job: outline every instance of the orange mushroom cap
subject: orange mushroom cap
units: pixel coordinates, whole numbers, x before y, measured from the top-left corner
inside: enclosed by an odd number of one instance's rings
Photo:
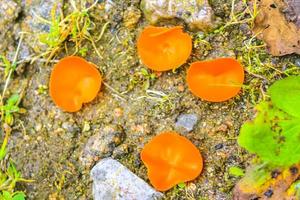
[[[69,112],[75,112],[81,109],[83,103],[91,102],[96,96],[100,89],[102,79],[100,74],[95,65],[88,62],[82,58],[74,56],[70,56],[60,60],[54,67],[51,74],[50,79],[49,87],[50,95],[53,100],[55,104],[63,110]]]
[[[143,30],[138,39],[137,44],[138,53],[143,63],[149,68],[156,71],[165,71],[178,68],[179,67],[186,62],[190,55],[192,50],[192,39],[187,33],[183,33],[181,26],[171,27],[173,28],[148,26]]]
[[[229,99],[237,95],[241,88],[244,81],[244,69],[236,59],[230,58],[222,58],[214,60],[196,62],[192,63],[187,73],[187,81],[189,88],[193,94],[205,100],[213,102],[221,102]]]
[[[177,132],[164,132],[154,137],[148,144],[146,144],[141,153],[141,158],[148,170],[148,176],[152,185],[159,191],[165,191],[171,188],[177,184],[195,179],[201,173],[203,166],[203,160],[201,155],[199,151],[192,143],[192,142],[176,133]]]

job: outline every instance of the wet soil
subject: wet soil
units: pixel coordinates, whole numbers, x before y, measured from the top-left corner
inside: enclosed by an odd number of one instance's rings
[[[244,90],[235,98],[223,103],[211,103],[202,101],[190,93],[185,82],[186,71],[190,63],[194,61],[226,56],[240,57],[242,53],[243,42],[250,39],[252,35],[249,27],[242,24],[228,28],[221,33],[211,32],[205,35],[205,39],[210,45],[199,44],[194,47],[193,54],[187,63],[174,72],[158,73],[153,81],[136,74],[145,68],[138,59],[135,45],[137,35],[147,23],[142,16],[134,28],[125,28],[123,16],[129,7],[139,9],[139,1],[127,1],[115,1],[113,11],[105,12],[103,8],[104,2],[100,1],[96,8],[92,10],[91,16],[97,26],[102,27],[106,21],[110,21],[109,27],[101,40],[96,43],[104,58],[99,58],[87,41],[86,46],[89,50],[85,58],[98,66],[103,75],[105,84],[96,99],[92,102],[83,106],[82,110],[73,114],[63,112],[55,106],[48,93],[48,89],[40,90],[47,87],[50,73],[54,64],[47,64],[39,60],[32,64],[28,63],[21,65],[10,86],[10,93],[25,91],[21,106],[28,110],[25,114],[16,116],[15,123],[9,145],[10,155],[25,178],[34,179],[34,183],[18,185],[21,189],[25,189],[28,199],[92,199],[91,182],[89,173],[92,166],[87,166],[82,163],[82,152],[89,138],[103,131],[104,127],[112,124],[122,128],[126,136],[120,145],[110,149],[108,154],[114,157],[140,177],[147,181],[146,169],[139,157],[139,153],[144,144],[161,131],[174,130],[177,117],[181,114],[190,113],[198,115],[199,121],[192,132],[184,134],[201,150],[205,161],[203,174],[184,188],[177,187],[165,193],[166,199],[188,199],[227,200],[232,199],[232,190],[238,179],[228,175],[229,166],[239,166],[244,168],[249,164],[251,156],[239,148],[236,142],[240,127],[243,122],[253,117],[253,108],[255,103],[263,97],[262,92],[266,87],[285,74],[278,74],[277,70],[287,69],[300,57],[295,55],[278,58],[267,57],[274,62],[273,68],[265,69],[258,76],[247,73]],[[27,27],[28,13],[28,7],[21,4],[20,16],[13,21],[15,27],[10,29],[8,44],[1,49],[1,54],[12,55],[16,48],[18,31],[32,29]],[[212,1],[211,4],[219,19],[225,23],[229,16],[231,1]],[[26,52],[26,48],[33,54],[35,45],[30,38],[36,37],[36,32],[30,31],[31,35],[23,43],[22,52]],[[149,97],[145,87],[152,91],[157,91],[164,94],[164,99],[155,100]],[[188,32],[196,39],[203,32]],[[63,51],[54,57],[58,59],[68,54]],[[100,27],[91,33],[96,36],[100,33]],[[269,81],[263,80],[260,76],[272,77]],[[102,158],[95,156],[93,163]],[[299,74],[299,69],[293,72]],[[38,1],[33,2],[38,6]]]

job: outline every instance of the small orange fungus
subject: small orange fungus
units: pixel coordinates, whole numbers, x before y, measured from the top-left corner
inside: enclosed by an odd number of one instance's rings
[[[141,158],[148,170],[148,176],[152,185],[159,191],[165,191],[180,183],[193,180],[201,173],[203,166],[203,160],[201,155],[198,149],[193,145],[191,141],[180,135],[175,132],[164,132],[154,137],[148,144],[147,143],[141,153]]]
[[[171,27],[173,28],[148,26],[143,30],[138,39],[137,45],[138,53],[143,63],[149,68],[156,71],[165,71],[178,68],[179,67],[186,62],[190,55],[192,50],[192,39],[187,33],[183,33],[181,26]]]
[[[221,102],[229,99],[237,95],[241,88],[244,81],[244,70],[238,61],[232,58],[220,58],[213,60],[196,62],[192,63],[187,73],[187,81],[189,88],[193,94],[205,100],[213,102]]]
[[[75,112],[81,109],[83,103],[91,102],[96,96],[100,89],[102,79],[100,74],[95,65],[88,62],[82,58],[74,56],[70,56],[60,60],[54,67],[51,74],[49,87],[50,91],[50,95],[53,100],[55,104],[63,110],[69,112]]]

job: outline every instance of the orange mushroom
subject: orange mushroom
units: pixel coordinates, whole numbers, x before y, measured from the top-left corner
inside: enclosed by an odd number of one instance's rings
[[[178,68],[179,67],[186,62],[190,55],[192,50],[192,39],[187,33],[183,33],[181,26],[171,27],[173,28],[148,26],[143,30],[138,39],[137,43],[137,47],[139,56],[144,64],[149,68],[156,71],[165,71]]]
[[[148,144],[146,144],[141,153],[141,158],[143,162],[146,166],[148,170],[148,176],[152,185],[159,191],[165,191],[171,188],[177,184],[195,179],[201,172],[203,167],[203,160],[201,155],[199,151],[192,143],[192,142],[176,133],[177,132],[164,132],[154,137]]]
[[[83,103],[91,102],[96,96],[100,89],[102,79],[100,74],[95,65],[88,62],[82,58],[74,56],[70,56],[60,60],[54,67],[51,74],[50,79],[49,87],[50,95],[53,100],[55,104],[63,110],[69,112],[75,112],[81,109]]]
[[[241,88],[244,81],[244,69],[236,59],[230,58],[221,58],[215,60],[196,62],[192,63],[187,73],[187,81],[189,88],[193,94],[205,100],[213,102],[221,102],[229,99],[237,95]]]

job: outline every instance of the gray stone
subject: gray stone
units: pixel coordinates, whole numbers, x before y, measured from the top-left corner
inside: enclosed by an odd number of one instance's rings
[[[285,8],[284,12],[286,17],[288,20],[294,22],[299,28],[300,26],[300,1],[298,0],[285,0],[286,4],[287,4],[287,8]]]
[[[299,58],[295,60],[295,65],[298,67],[300,67],[300,58]]]
[[[0,42],[1,40],[0,47],[0,52],[4,51],[9,45],[10,41],[13,41],[12,35],[11,31],[12,31],[14,25],[15,25],[14,21],[16,20],[19,15],[21,11],[21,6],[14,1],[10,0],[0,0]]]
[[[75,134],[75,133],[80,131],[80,129],[77,125],[77,124],[72,121],[66,121],[62,123],[62,128],[69,133],[74,134]]]
[[[213,11],[208,2],[208,0],[200,0],[202,1],[196,0],[142,0],[141,7],[144,12],[146,18],[150,23],[155,24],[160,21],[164,19],[170,19],[175,18],[183,20],[186,23],[193,29],[198,29],[204,31],[211,29],[213,26],[213,20],[214,16]]]
[[[156,191],[140,178],[130,171],[127,168],[117,161],[111,158],[105,158],[100,161],[97,165],[95,165],[91,171],[91,177],[93,181],[93,192],[94,200],[149,200],[160,199],[164,196],[162,194]]]
[[[26,12],[28,8],[29,16],[26,20],[32,31],[47,32],[51,31],[50,30],[50,25],[44,22],[37,18],[42,18],[51,21],[52,19],[51,13],[53,8],[56,8],[56,15],[58,15],[59,11],[62,6],[62,2],[59,0],[46,0],[42,1],[36,0],[34,0],[30,3],[26,4],[25,9]]]
[[[0,0],[0,26],[3,27],[1,26],[11,25],[11,24],[18,16],[21,11],[21,6],[14,1],[10,0]],[[4,28],[3,28],[2,31],[6,29]]]
[[[195,114],[181,114],[177,119],[175,126],[178,129],[184,129],[183,131],[189,132],[193,130],[195,125],[197,124],[198,120],[198,116]]]
[[[117,146],[121,144],[125,139],[126,136],[122,128],[118,126],[112,125],[110,125],[105,127],[98,133],[89,138],[83,150],[80,160],[81,161],[83,166],[88,167],[89,167],[94,164],[94,162],[100,159],[101,158],[109,157]]]

